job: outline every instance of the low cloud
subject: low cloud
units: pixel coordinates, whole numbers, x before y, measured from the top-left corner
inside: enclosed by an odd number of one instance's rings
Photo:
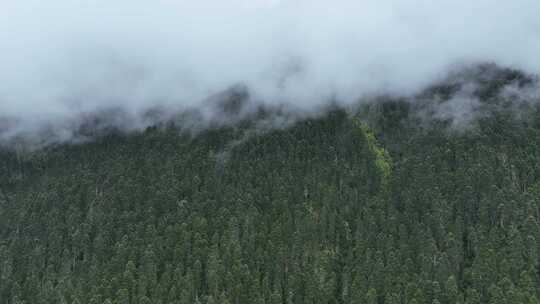
[[[80,119],[108,109],[118,109],[119,116],[112,121],[126,129],[143,127],[155,121],[144,114],[153,109],[165,109],[160,117],[168,117],[171,111],[197,110],[214,119],[219,112],[208,106],[212,97],[239,86],[247,89],[250,100],[260,104],[293,108],[297,111],[315,112],[330,100],[345,104],[357,102],[361,97],[381,94],[414,95],[427,86],[447,77],[449,69],[479,62],[491,62],[536,74],[540,72],[540,18],[540,2],[533,0],[516,0],[497,3],[485,0],[408,0],[404,1],[390,0],[273,0],[128,0],[20,0],[3,2],[0,13],[0,137],[9,138],[22,134],[41,136],[46,128],[58,135],[58,140],[68,140],[81,124]],[[470,111],[471,102],[458,102],[443,111]]]

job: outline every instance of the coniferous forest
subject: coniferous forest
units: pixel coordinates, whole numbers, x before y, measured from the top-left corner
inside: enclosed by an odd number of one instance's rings
[[[416,102],[388,97],[353,108],[333,106],[320,115],[303,118],[287,126],[254,133],[256,117],[191,133],[178,124],[166,123],[129,133],[110,130],[85,143],[52,145],[33,150],[4,147],[0,155],[0,303],[15,304],[67,303],[72,304],[315,304],[419,304],[540,303],[540,102],[519,108],[498,93],[504,85],[525,86],[529,80],[518,72],[504,69],[491,78],[478,80],[474,95],[481,100],[481,113],[465,126],[458,126],[429,110],[432,104],[450,103],[459,83],[432,86]]]

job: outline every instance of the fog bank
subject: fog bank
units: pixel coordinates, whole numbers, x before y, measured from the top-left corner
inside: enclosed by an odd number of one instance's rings
[[[120,124],[128,128],[137,128],[148,123],[140,115],[151,108],[208,110],[208,99],[234,86],[248,88],[250,100],[263,104],[289,106],[299,111],[314,111],[329,100],[349,105],[364,96],[383,94],[413,95],[430,84],[446,77],[448,70],[478,62],[491,62],[537,74],[540,70],[540,3],[536,0],[517,0],[501,2],[482,0],[366,0],[362,1],[344,0],[128,0],[20,0],[2,2],[0,12],[0,116],[0,135],[5,138],[24,133],[37,135],[46,126],[51,130],[63,130],[67,139],[77,117],[106,109],[121,109],[127,119]]]

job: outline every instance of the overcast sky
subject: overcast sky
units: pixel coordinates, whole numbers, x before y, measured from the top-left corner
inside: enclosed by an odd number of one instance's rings
[[[157,105],[197,106],[207,97],[236,84],[245,84],[256,98],[268,103],[286,103],[309,109],[332,97],[344,102],[350,102],[365,94],[385,92],[408,94],[443,76],[451,66],[481,61],[491,61],[537,74],[540,69],[540,1],[532,0],[282,0],[0,0],[0,116],[8,116],[27,121],[53,121],[105,107],[116,106],[135,112]]]

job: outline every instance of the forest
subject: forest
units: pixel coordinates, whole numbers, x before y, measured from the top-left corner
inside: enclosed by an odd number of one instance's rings
[[[473,120],[459,127],[450,118],[438,114],[435,106],[449,104],[467,79],[434,85],[412,100],[388,96],[354,107],[331,106],[319,115],[302,118],[289,126],[256,132],[256,117],[191,133],[180,124],[163,123],[135,132],[108,131],[82,144],[61,143],[33,150],[16,149],[5,145],[0,151],[0,303],[11,304],[193,304],[421,304],[540,303],[540,103],[530,99],[516,107],[516,98],[500,94],[508,86],[523,88],[533,81],[518,71],[504,69],[476,74],[473,95],[480,101]]]

